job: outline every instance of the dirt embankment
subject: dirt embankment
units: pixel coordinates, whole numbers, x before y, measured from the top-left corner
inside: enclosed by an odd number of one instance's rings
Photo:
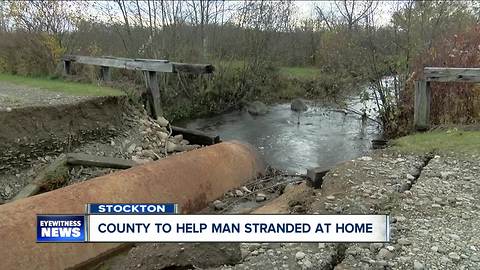
[[[82,163],[72,163],[66,164],[65,155],[74,153],[92,157],[101,157],[122,159],[130,164],[139,164],[163,158],[169,155],[198,148],[200,145],[192,144],[180,134],[173,136],[169,123],[165,118],[161,117],[157,120],[148,117],[145,111],[129,105],[123,98],[101,98],[62,106],[54,106],[23,109],[19,111],[13,110],[9,112],[7,125],[11,130],[7,132],[2,129],[2,147],[7,148],[0,155],[0,203],[11,199],[29,184],[41,182],[41,192],[47,191],[110,173],[118,169]],[[59,163],[52,172],[47,172],[51,165]],[[43,175],[47,176],[39,180],[35,178]],[[17,133],[23,136],[16,140]]]
[[[38,157],[53,154],[57,154],[77,145],[113,133],[122,123],[122,113],[127,110],[126,97],[108,97],[90,98],[71,104],[66,104],[54,106],[43,106],[14,108],[7,111],[0,111],[0,121],[1,125],[0,134],[0,171],[23,167],[27,165]]]

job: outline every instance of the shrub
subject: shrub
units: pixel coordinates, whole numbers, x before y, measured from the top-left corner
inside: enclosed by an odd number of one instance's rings
[[[414,72],[411,77],[407,82],[402,96],[401,94],[399,119],[402,127],[411,130],[413,126],[414,100],[414,80],[419,79],[423,77],[423,67],[427,66],[440,67],[480,67],[480,24],[467,31],[450,36],[436,43],[425,53],[416,59],[414,66]],[[432,99],[430,111],[430,120],[433,125],[446,124],[466,124],[479,122],[480,116],[480,86],[470,83],[465,83],[451,82],[449,83],[431,82],[432,95]]]
[[[54,73],[57,64],[65,51],[58,39],[51,35],[44,33],[37,33],[15,32],[16,33],[0,32],[0,67],[4,73],[5,72],[23,75],[46,75]]]

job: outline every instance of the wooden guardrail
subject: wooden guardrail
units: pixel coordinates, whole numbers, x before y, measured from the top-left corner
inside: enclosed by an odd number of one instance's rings
[[[467,82],[476,83],[480,82],[480,68],[457,68],[435,67],[424,67],[424,78],[420,80],[415,81],[415,94],[414,117],[414,122],[416,130],[427,130],[430,126],[430,119],[431,89],[430,82]]]
[[[146,83],[152,117],[156,118],[162,114],[159,87],[157,75],[158,72],[173,73],[183,73],[200,74],[213,73],[214,67],[209,64],[195,64],[172,62],[168,60],[146,59],[136,59],[116,57],[97,57],[73,55],[68,55],[63,58],[65,74],[71,74],[72,63],[75,63],[100,66],[101,79],[105,81],[111,81],[111,68],[119,68],[133,70],[138,70],[143,72]]]

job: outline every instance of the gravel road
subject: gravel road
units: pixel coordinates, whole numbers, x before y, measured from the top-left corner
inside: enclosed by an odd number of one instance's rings
[[[480,269],[480,199],[478,195],[480,191],[480,157],[475,155],[446,154],[442,155],[409,155],[394,153],[390,151],[379,151],[370,156],[343,163],[327,174],[322,189],[317,193],[307,212],[322,214],[330,213],[345,214],[390,214],[392,218],[392,239],[390,243],[339,244],[334,243],[322,244],[303,244],[297,243],[275,244],[241,244],[243,261],[234,265],[221,267],[217,269],[400,269]]]
[[[16,108],[32,106],[53,106],[63,104],[69,104],[88,99],[93,97],[68,95],[63,93],[36,88],[4,82],[0,82],[0,111],[9,110],[13,108]]]

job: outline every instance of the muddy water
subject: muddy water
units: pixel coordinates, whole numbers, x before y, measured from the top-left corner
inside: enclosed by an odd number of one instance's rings
[[[377,138],[380,133],[380,129],[376,123],[370,120],[364,121],[358,115],[332,111],[334,108],[321,106],[310,103],[308,111],[299,114],[290,109],[290,103],[270,106],[270,112],[261,116],[253,116],[244,111],[233,112],[208,118],[193,120],[180,125],[188,128],[201,130],[213,135],[218,133],[222,140],[240,140],[254,145],[263,156],[268,164],[272,166],[294,172],[305,173],[307,168],[321,166],[330,166],[340,162],[358,157],[368,152],[371,147],[371,140]],[[349,107],[359,109],[363,106],[356,100],[351,100]]]

